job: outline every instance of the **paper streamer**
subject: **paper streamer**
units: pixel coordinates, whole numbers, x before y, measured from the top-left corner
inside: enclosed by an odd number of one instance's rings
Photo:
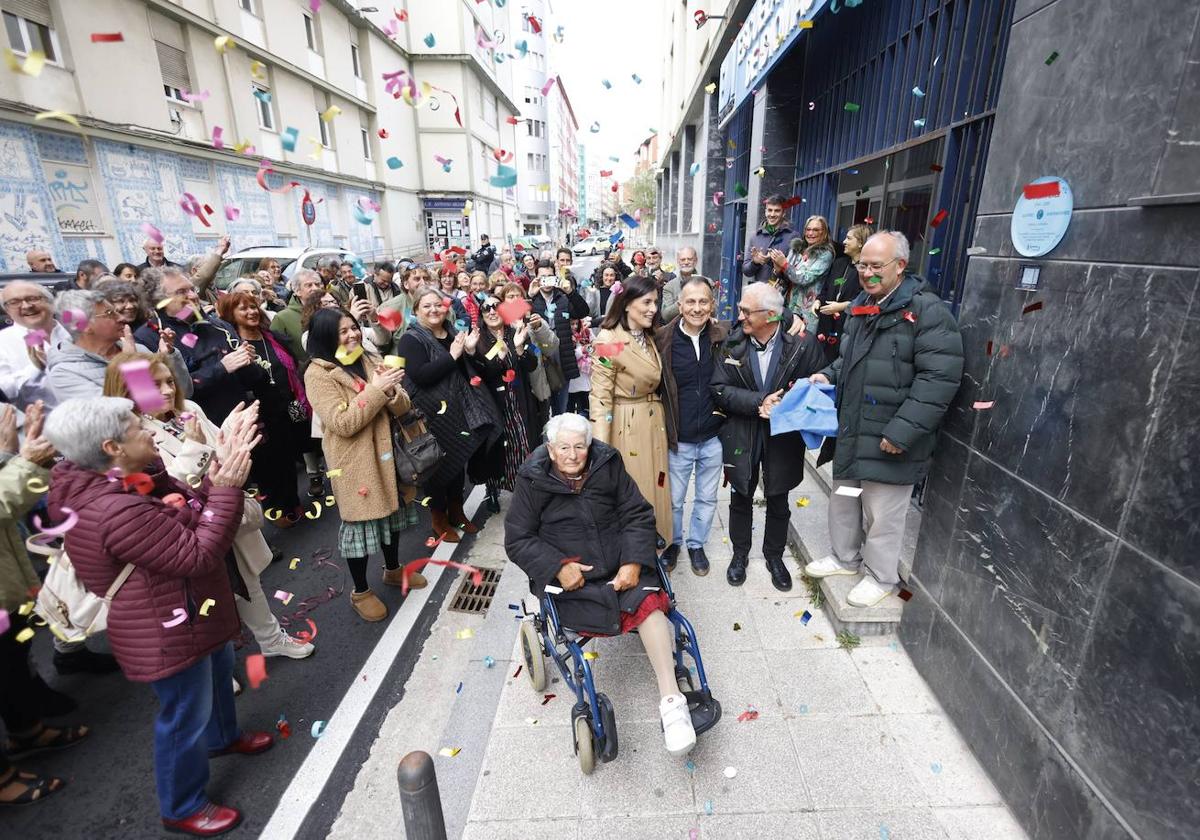
[[[44,527],[41,519],[37,514],[33,514],[31,518],[33,524],[41,536],[46,537],[57,537],[63,535],[74,527],[79,522],[79,516],[75,511],[67,507],[60,507],[60,511],[66,515],[66,519],[61,524],[51,527]]]
[[[179,201],[179,205],[186,214],[195,217],[206,227],[212,227],[205,214],[204,210],[199,202],[193,194],[185,191]]]
[[[186,621],[188,617],[186,610],[183,608],[175,608],[173,611],[173,618],[167,621],[162,622],[162,626],[165,628],[171,628],[179,625]]]
[[[431,558],[422,558],[410,562],[404,565],[402,571],[402,596],[407,594],[409,576],[412,572],[417,571],[430,564],[459,569],[471,573],[472,583],[475,587],[481,587],[483,583],[481,570],[473,566],[448,560],[444,561]]]
[[[260,167],[256,175],[256,179],[260,187],[268,192],[283,193],[289,192],[292,189],[301,186],[299,182],[292,181],[277,189],[273,189],[266,183],[266,176],[269,174],[277,174],[271,165],[269,161],[264,159],[260,164]]]

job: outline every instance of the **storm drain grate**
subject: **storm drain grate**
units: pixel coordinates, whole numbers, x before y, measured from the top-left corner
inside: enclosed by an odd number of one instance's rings
[[[473,583],[472,574],[465,574],[461,583],[447,610],[457,612],[484,615],[490,606],[500,579],[501,571],[492,569],[482,569],[482,585],[477,587]]]

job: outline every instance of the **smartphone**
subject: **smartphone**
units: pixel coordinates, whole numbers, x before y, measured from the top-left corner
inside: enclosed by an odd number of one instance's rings
[[[367,298],[367,292],[365,283],[361,282],[355,282],[352,287],[352,293],[355,299],[366,300]]]

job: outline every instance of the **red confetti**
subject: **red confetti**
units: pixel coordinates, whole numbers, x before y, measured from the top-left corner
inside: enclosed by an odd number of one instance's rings
[[[133,489],[141,495],[147,495],[154,491],[154,481],[148,474],[140,472],[125,476],[121,479],[124,489]]]
[[[280,735],[281,739],[287,739],[291,734],[291,730],[289,722],[282,718],[276,722],[276,728]]]
[[[915,313],[911,311],[905,311],[903,314],[903,319],[911,323],[916,324],[917,320]]]
[[[497,312],[501,317],[505,324],[512,325],[519,321],[532,310],[531,304],[524,298],[515,298],[500,304],[497,308]]]
[[[993,342],[989,340],[986,347],[986,355],[990,357],[993,353]]]
[[[502,376],[503,382],[510,383],[514,381],[516,377],[516,371],[513,369],[507,369]]]
[[[514,116],[509,116],[505,121],[510,125],[515,126],[519,124],[522,120]]]
[[[863,220],[864,223],[869,225],[874,224],[875,220],[872,216],[866,216]]]
[[[901,600],[906,601],[910,600],[914,594],[912,592],[902,587],[899,591],[898,596]]]
[[[545,706],[553,699],[555,699],[557,695],[555,694],[545,694],[541,705]]]
[[[991,401],[975,401],[972,407],[976,410],[986,410],[991,409],[995,404],[995,400]]]
[[[377,133],[381,139],[388,139],[389,135],[388,131],[384,128],[380,128]]]
[[[91,43],[112,43],[124,41],[123,34],[119,33],[91,33]]]
[[[593,344],[593,350],[595,355],[599,358],[615,358],[623,351],[624,347],[623,343],[616,342],[610,343],[597,343]]]
[[[851,312],[852,316],[861,316],[878,315],[880,312],[880,307],[877,305],[865,305],[861,306],[856,306],[852,307]]]
[[[738,722],[744,722],[757,720],[759,716],[759,711],[751,709],[741,713],[737,718]]]
[[[250,686],[253,690],[257,690],[260,686],[268,677],[265,662],[265,657],[261,654],[252,654],[247,657],[245,662],[247,678]]]
[[[941,225],[949,215],[948,211],[944,209],[941,209],[930,222],[930,226],[935,228]]]
[[[469,384],[476,387],[480,385],[482,381],[479,376],[474,376],[469,380]]]
[[[358,488],[357,493],[362,497],[366,497],[370,491],[366,486]]]
[[[318,629],[314,620],[305,618],[310,630],[301,630],[293,634],[296,639],[302,643],[309,643],[317,637],[318,633]]]
[[[1024,185],[1023,190],[1024,198],[1032,200],[1034,199],[1056,197],[1060,195],[1060,183],[1056,180],[1051,182],[1036,184],[1028,184]]]
[[[518,667],[512,676],[512,678],[516,678],[521,672],[523,668],[523,665],[519,665]]]
[[[402,313],[392,309],[380,308],[376,313],[379,324],[389,331],[395,331],[404,325],[404,317]]]
[[[665,482],[666,476],[665,472],[660,471],[658,475],[658,479],[657,483],[659,487],[665,487]]]
[[[472,585],[479,589],[483,584],[482,571],[476,567],[466,564],[449,561],[436,560],[432,558],[422,558],[405,564],[402,568],[402,595],[406,595],[409,588],[408,582],[410,574],[419,570],[430,564],[443,566],[449,568],[457,568],[470,573],[472,580]]]
[[[1037,301],[1024,307],[1022,311],[1022,315],[1031,313],[1043,309],[1043,301]]]
[[[610,177],[612,174],[612,170],[600,170],[600,177],[603,178]]]
[[[181,509],[187,505],[187,501],[183,495],[178,493],[172,493],[163,497],[162,501],[166,504],[173,507]]]
[[[940,172],[944,170],[944,167],[938,164],[930,164],[930,170],[934,172]]]

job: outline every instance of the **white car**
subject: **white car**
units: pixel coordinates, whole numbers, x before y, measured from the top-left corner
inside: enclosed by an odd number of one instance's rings
[[[268,245],[248,248],[226,257],[218,269],[215,280],[218,289],[225,289],[235,280],[241,277],[254,275],[259,269],[264,259],[273,259],[279,263],[285,283],[300,268],[315,270],[319,259],[332,255],[340,260],[355,260],[354,253],[343,248],[331,247],[300,247],[283,245],[275,246]]]
[[[610,248],[610,239],[606,236],[601,236],[597,235],[588,237],[576,243],[572,248],[572,253],[576,256],[589,256],[598,254]]]

